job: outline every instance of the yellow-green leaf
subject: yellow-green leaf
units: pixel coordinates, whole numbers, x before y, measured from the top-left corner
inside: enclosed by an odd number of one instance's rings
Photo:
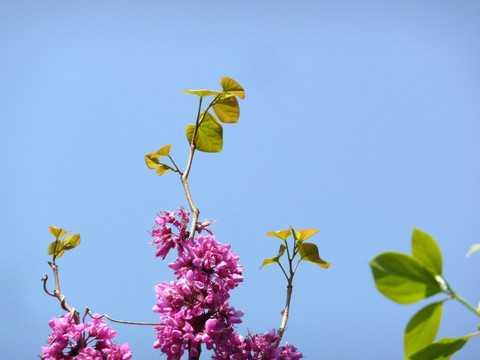
[[[287,240],[287,239],[291,234],[291,228],[284,230],[275,232],[271,231],[266,234],[266,236],[273,236],[281,239],[285,241]]]
[[[69,246],[69,249],[73,248],[79,245],[81,241],[80,234],[74,234],[76,235],[72,235],[66,236],[63,240],[64,244]]]
[[[219,120],[225,123],[237,123],[238,121],[240,112],[237,98],[231,95],[229,96],[225,96],[221,97],[219,101],[217,101],[213,107],[213,109]]]
[[[308,239],[320,231],[316,229],[302,229],[298,231],[297,231],[293,229],[292,228],[294,237],[297,241],[302,242],[307,239]]]
[[[157,176],[161,176],[168,172],[170,169],[171,171],[171,167],[163,163],[159,163],[156,168],[156,173],[159,175]]]
[[[170,144],[168,144],[159,149],[156,153],[157,156],[168,156],[171,148],[173,146]]]
[[[195,146],[199,151],[208,152],[221,152],[223,145],[223,129],[221,125],[210,113],[206,113],[202,121],[198,127],[195,140]],[[187,125],[186,130],[186,135],[189,142],[191,144],[193,135],[195,129],[195,125]]]
[[[324,268],[328,268],[331,264],[327,262],[320,258],[318,251],[318,249],[316,245],[312,243],[303,243],[299,246],[299,250],[298,252],[300,255],[302,260],[304,260],[309,261],[318,265]]]
[[[224,91],[225,92],[236,95],[237,96],[242,99],[244,99],[245,95],[244,88],[240,85],[234,80],[228,77],[223,77],[220,81],[220,83]]]
[[[60,257],[58,255],[62,250],[63,252],[64,245],[63,241],[59,240],[57,241],[53,241],[49,246],[47,250],[47,253],[50,255],[56,255],[56,257]]]
[[[202,89],[200,90],[182,90],[180,91],[187,94],[196,95],[202,97],[217,95],[221,93],[217,91],[205,90],[207,89]]]
[[[145,155],[145,162],[148,168],[152,169],[156,169],[157,166],[159,162],[158,157],[155,153],[150,153]]]
[[[65,235],[66,234],[72,232],[70,231],[66,231],[61,228],[53,227],[54,226],[49,226],[49,230],[53,236],[57,238],[57,239]]]
[[[279,260],[283,255],[286,249],[287,248],[283,245],[281,245],[279,249],[278,255],[272,258],[265,259],[263,263],[260,268],[260,269],[264,267],[266,265],[276,262],[278,263]]]

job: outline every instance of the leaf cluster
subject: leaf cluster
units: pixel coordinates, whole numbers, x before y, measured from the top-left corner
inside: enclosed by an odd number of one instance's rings
[[[405,359],[420,360],[448,359],[461,349],[473,334],[458,338],[447,338],[434,342],[441,320],[444,301],[454,297],[464,302],[450,287],[442,275],[442,257],[440,249],[434,238],[424,231],[414,228],[412,236],[412,255],[395,252],[389,252],[381,253],[369,262],[377,289],[388,298],[400,304],[410,304],[432,296],[439,293],[444,293],[449,296],[444,300],[432,303],[419,310],[410,320],[405,330],[404,339]]]
[[[72,249],[78,246],[81,241],[80,234],[64,236],[72,231],[67,231],[56,227],[50,226],[49,229],[50,233],[57,239],[51,243],[48,247],[47,252],[48,254],[53,256],[53,260],[62,256],[63,256],[64,252]]]
[[[184,93],[199,96],[199,109],[195,124],[190,124],[186,126],[186,137],[190,145],[195,149],[200,151],[213,153],[222,151],[223,146],[223,128],[221,123],[237,123],[240,115],[240,110],[237,97],[241,99],[245,99],[245,92],[242,86],[232,79],[228,77],[224,77],[219,81],[223,90],[218,91],[206,90],[180,90]],[[170,154],[171,145],[165,145],[156,152],[146,154],[145,159],[146,165],[151,169],[155,169],[159,176],[163,175],[170,170],[182,174],[171,157]],[[212,96],[214,97],[205,110],[201,110],[203,98]],[[159,161],[160,157],[167,157],[171,160],[173,167]],[[213,113],[209,110],[213,109]]]
[[[273,263],[277,263],[281,268],[290,283],[300,262],[303,260],[311,262],[318,265],[323,268],[327,268],[331,265],[319,256],[318,247],[312,243],[305,242],[305,241],[320,231],[316,229],[306,229],[296,230],[291,227],[288,229],[275,232],[271,231],[266,234],[266,236],[272,236],[280,239],[284,242],[280,246],[278,253],[275,257],[265,259],[260,268]],[[287,275],[284,268],[280,262],[280,260],[286,252],[290,272],[290,276]],[[293,234],[293,245],[290,250],[288,242],[288,238]],[[294,268],[293,267],[293,262],[297,254],[300,256]]]

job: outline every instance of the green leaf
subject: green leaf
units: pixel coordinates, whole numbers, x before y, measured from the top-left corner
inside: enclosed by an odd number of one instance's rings
[[[284,230],[275,232],[271,231],[266,234],[266,236],[273,236],[281,239],[285,241],[287,240],[287,239],[291,234],[291,228]]]
[[[422,350],[416,353],[410,357],[410,360],[445,360],[449,359],[464,346],[467,342],[473,335],[468,335],[463,337],[457,338],[445,338],[438,341],[428,346]]]
[[[156,174],[157,172],[158,176],[161,176],[168,172],[170,170],[174,170],[171,167],[163,163],[159,163],[156,168]]]
[[[68,250],[74,248],[79,245],[81,241],[80,236],[80,234],[74,234],[76,235],[72,235],[66,236],[63,240],[63,241],[65,245],[65,249]]]
[[[223,96],[213,105],[213,109],[219,120],[225,123],[237,123],[239,118],[240,111],[238,101],[236,97],[232,95],[228,96]]]
[[[474,253],[480,250],[480,243],[477,243],[472,245],[469,251],[466,255],[466,257],[468,257]]]
[[[299,247],[298,253],[300,254],[302,260],[304,260],[309,261],[318,265],[324,268],[329,268],[330,264],[319,257],[318,249],[316,245],[312,243],[302,243]]]
[[[199,90],[179,90],[184,93],[193,95],[197,95],[201,97],[205,97],[215,95],[221,94],[221,93],[217,91],[214,91],[203,89]]]
[[[158,156],[157,157],[155,153],[150,153],[145,155],[145,161],[148,168],[152,169],[156,169],[156,168],[159,163]]]
[[[220,83],[225,93],[226,92],[235,95],[244,100],[245,94],[243,87],[240,85],[234,80],[228,77],[223,77],[220,81]]]
[[[221,152],[223,145],[223,129],[221,125],[210,113],[206,113],[202,121],[198,127],[195,142],[195,146],[199,151],[208,152]],[[191,144],[193,135],[195,129],[195,125],[187,125],[186,130],[186,135],[189,142]]]
[[[61,228],[57,228],[52,226],[49,226],[49,230],[53,236],[57,238],[57,239],[65,235],[66,234],[72,232],[70,231],[66,231]]]
[[[302,229],[298,231],[297,231],[293,229],[292,228],[294,237],[300,243],[316,234],[317,233],[320,231],[316,229]]]
[[[438,245],[434,239],[427,233],[416,228],[413,228],[412,241],[412,253],[413,257],[417,259],[421,263],[434,275],[441,275],[442,271],[442,257],[440,249]]]
[[[442,291],[440,285],[433,275],[417,260],[411,256],[402,253],[390,252],[386,252],[381,254],[369,261],[377,289],[384,295],[392,300],[402,304],[413,303],[438,293]]]
[[[436,335],[441,321],[443,308],[443,302],[439,301],[428,305],[417,312],[410,320],[405,330],[404,339],[405,356],[407,359],[412,355],[423,349],[434,341]]]
[[[264,267],[266,265],[276,262],[278,263],[280,258],[282,257],[286,249],[287,248],[283,245],[280,245],[278,255],[272,258],[265,259],[263,263],[260,268],[260,269]]]

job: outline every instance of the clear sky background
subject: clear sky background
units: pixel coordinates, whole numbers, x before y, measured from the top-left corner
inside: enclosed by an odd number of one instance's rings
[[[144,154],[173,143],[172,156],[183,169],[188,151],[184,128],[195,119],[198,98],[178,92],[182,89],[218,89],[220,77],[230,76],[246,88],[239,124],[224,125],[224,148],[221,154],[197,153],[190,178],[192,194],[201,212],[200,219],[218,220],[212,227],[219,242],[231,244],[245,270],[245,282],[232,292],[231,305],[246,312],[239,332],[263,332],[280,325],[287,286],[279,268],[271,266],[258,270],[264,258],[275,256],[280,242],[264,233],[289,227],[322,229],[313,239],[324,259],[333,263],[328,270],[303,262],[295,280],[291,316],[284,340],[296,345],[308,359],[403,359],[403,331],[410,317],[429,301],[401,307],[377,292],[367,261],[381,252],[392,250],[409,252],[412,225],[424,230],[436,237],[444,256],[444,275],[454,289],[475,305],[480,299],[480,253],[464,258],[471,244],[480,241],[480,42],[480,2],[474,1],[70,1],[0,1],[0,53],[1,239],[2,243],[0,317],[2,359],[35,359],[49,334],[48,320],[63,314],[57,301],[43,293],[40,278],[50,271],[46,249],[53,239],[48,231],[49,224],[81,233],[82,245],[59,260],[62,291],[71,305],[125,320],[156,321],[154,284],[172,280],[167,263],[155,258],[149,234],[158,211],[189,206],[176,173],[159,178],[144,165]],[[458,303],[447,302],[438,337],[458,337],[475,331],[479,319]],[[129,342],[136,359],[157,359],[152,328],[112,324],[119,331],[118,342]],[[480,341],[473,337],[456,359],[478,359]]]

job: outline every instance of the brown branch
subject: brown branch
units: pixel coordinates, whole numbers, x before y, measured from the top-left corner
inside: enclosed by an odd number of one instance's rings
[[[42,279],[44,284],[43,284],[45,292],[49,295],[57,298],[60,302],[62,309],[68,312],[73,314],[74,321],[77,325],[80,324],[79,313],[73,308],[69,306],[65,299],[65,295],[62,294],[60,288],[60,284],[58,272],[58,267],[53,259],[53,262],[47,262],[51,267],[54,274],[55,284],[55,289],[53,294],[48,291],[46,287],[46,283],[48,279],[47,275]]]

